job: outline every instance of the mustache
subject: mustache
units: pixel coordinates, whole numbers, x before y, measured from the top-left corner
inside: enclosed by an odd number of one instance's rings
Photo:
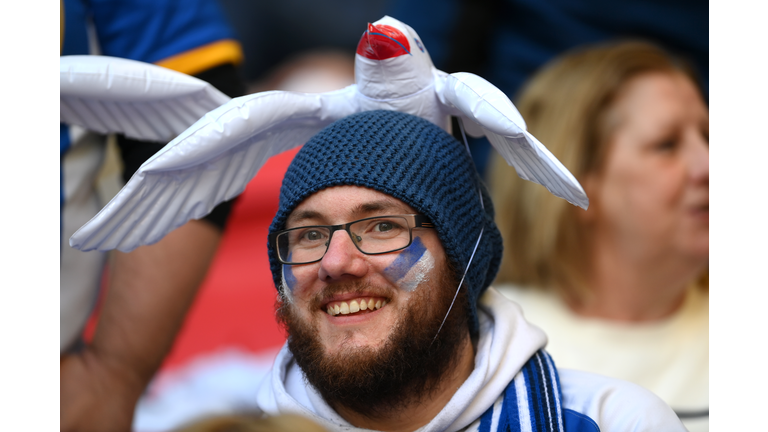
[[[312,298],[309,305],[313,308],[320,308],[325,304],[332,300],[336,295],[349,293],[370,296],[383,297],[389,299],[393,298],[393,289],[388,287],[376,286],[364,281],[352,281],[348,282],[344,282],[331,284],[326,286]]]
[[[401,407],[421,403],[436,392],[446,374],[452,373],[459,359],[459,349],[469,336],[469,317],[467,313],[467,289],[460,290],[456,299],[456,305],[448,316],[440,333],[435,337],[456,292],[443,287],[459,285],[454,270],[449,268],[437,274],[437,284],[414,292],[411,300],[398,308],[398,320],[389,330],[383,346],[377,348],[345,349],[330,353],[326,353],[319,327],[310,319],[302,318],[297,305],[277,309],[277,317],[288,333],[288,347],[308,380],[331,406],[340,405],[371,418],[386,418]],[[378,287],[366,282],[350,280],[325,286],[308,304],[321,302],[339,294],[355,293],[377,295],[387,298],[397,297],[399,288],[388,285]]]

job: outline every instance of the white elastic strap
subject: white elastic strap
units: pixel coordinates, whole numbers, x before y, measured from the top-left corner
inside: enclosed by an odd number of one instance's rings
[[[451,304],[436,334],[433,339],[432,343],[434,343],[448,316],[453,306],[458,295],[458,293],[469,269],[478,247],[484,231],[484,227],[482,227],[466,268],[457,289]],[[457,118],[459,126],[466,149],[471,159],[472,156],[468,144],[462,120],[461,118]],[[478,191],[479,196],[483,210],[485,211],[482,193]]]
[[[478,247],[484,231],[484,227],[483,226],[479,235],[471,256],[468,263],[457,289],[450,306],[439,328],[430,345],[435,341],[447,318],[454,304],[457,297],[459,291],[469,269],[474,256]]]
[[[459,117],[457,117],[457,121],[460,129],[464,144],[465,144],[465,148],[469,155],[471,160],[473,161],[473,166],[474,164],[474,160],[471,153],[463,124],[463,120]],[[482,193],[481,194],[479,190],[478,192],[481,203],[481,207],[485,210],[484,207],[484,203]]]

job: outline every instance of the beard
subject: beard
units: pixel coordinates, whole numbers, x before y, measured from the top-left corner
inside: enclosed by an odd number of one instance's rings
[[[329,405],[335,408],[339,405],[372,419],[381,418],[406,406],[417,404],[437,391],[443,377],[452,372],[459,360],[460,347],[469,337],[466,289],[460,290],[447,319],[445,315],[451,305],[459,279],[451,265],[444,271],[439,271],[437,283],[418,287],[411,302],[400,310],[400,318],[381,347],[347,347],[330,354],[326,354],[316,326],[301,319],[289,302],[279,300],[276,317],[289,333],[288,346],[307,380],[320,394]],[[329,286],[318,295],[317,304],[323,296],[338,292],[361,292],[371,287],[354,283]],[[430,294],[436,294],[436,298],[430,299]]]

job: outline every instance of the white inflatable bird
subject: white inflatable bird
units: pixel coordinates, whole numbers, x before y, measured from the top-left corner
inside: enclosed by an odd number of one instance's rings
[[[269,157],[301,145],[331,122],[357,112],[378,109],[398,110],[425,118],[450,132],[450,116],[458,116],[471,136],[485,135],[494,147],[522,178],[543,185],[553,194],[586,209],[589,201],[578,181],[537,139],[527,132],[523,118],[505,94],[481,77],[468,73],[447,74],[435,68],[425,48],[414,30],[398,20],[387,16],[368,26],[358,45],[355,63],[355,84],[337,91],[311,94],[280,91],[262,92],[230,100],[205,82],[155,66],[127,60],[101,57],[61,57],[61,121],[104,132],[122,132],[141,139],[173,140],[143,164],[126,185],[99,213],[71,237],[70,246],[84,251],[116,249],[127,252],[141,245],[153,244],[174,229],[190,220],[203,217],[218,204],[241,193]],[[79,70],[86,70],[83,80],[78,76]]]

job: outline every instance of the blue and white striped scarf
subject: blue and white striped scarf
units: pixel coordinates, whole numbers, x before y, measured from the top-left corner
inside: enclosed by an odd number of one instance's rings
[[[478,432],[493,432],[497,431],[512,432],[540,432],[549,431],[563,432],[564,428],[560,394],[560,382],[554,363],[548,353],[541,349],[534,354],[509,384],[500,398],[481,417]]]

